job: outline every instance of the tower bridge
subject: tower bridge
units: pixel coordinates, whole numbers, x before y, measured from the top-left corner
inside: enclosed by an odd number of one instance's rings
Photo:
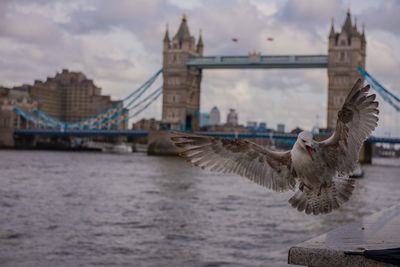
[[[204,45],[201,33],[197,41],[190,34],[186,16],[184,16],[176,33],[171,40],[167,29],[163,42],[163,66],[142,85],[118,103],[92,116],[84,118],[78,121],[62,121],[60,117],[48,115],[39,107],[30,105],[28,110],[16,104],[12,109],[12,104],[6,106],[7,112],[14,115],[7,123],[12,126],[6,131],[9,139],[17,138],[34,142],[36,137],[50,138],[91,137],[139,137],[148,136],[164,150],[168,149],[163,140],[162,133],[150,133],[146,131],[130,131],[121,126],[139,114],[155,101],[163,94],[162,117],[163,124],[173,130],[186,130],[217,137],[234,138],[271,138],[271,134],[255,133],[240,134],[234,133],[211,133],[199,132],[200,97],[202,73],[204,69],[261,69],[326,68],[328,73],[327,125],[329,129],[334,129],[336,122],[337,114],[355,80],[364,77],[389,105],[400,112],[400,98],[385,88],[365,70],[366,44],[364,28],[361,33],[351,21],[351,15],[348,11],[346,19],[340,31],[336,32],[333,23],[330,30],[327,55],[263,55],[254,52],[247,55],[219,56],[203,56]],[[381,143],[400,144],[400,138],[369,137],[363,151],[364,159],[370,160],[373,143]],[[272,139],[293,142],[297,136],[288,134],[279,135],[274,134]],[[149,89],[162,72],[163,78],[163,86],[149,93]],[[0,113],[5,111],[3,106]]]
[[[202,73],[204,69],[268,69],[326,68],[328,76],[328,94],[327,127],[332,130],[335,126],[337,114],[354,82],[363,76],[357,71],[357,67],[365,68],[366,48],[365,30],[359,31],[356,24],[352,23],[350,11],[348,11],[345,21],[342,26],[340,31],[336,31],[332,22],[328,38],[328,55],[263,55],[254,52],[247,55],[221,56],[204,56],[204,44],[201,32],[196,44],[195,37],[190,34],[187,18],[183,16],[179,27],[176,33],[171,39],[167,28],[163,41],[163,101],[162,120],[173,130],[199,130],[200,98]]]

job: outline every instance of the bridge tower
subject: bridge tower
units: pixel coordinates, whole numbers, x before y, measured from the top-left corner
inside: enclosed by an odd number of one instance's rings
[[[167,27],[163,43],[163,98],[162,119],[163,123],[167,125],[168,128],[176,130],[199,130],[200,92],[200,87],[202,74],[200,69],[187,67],[187,61],[189,57],[197,57],[202,56],[204,47],[201,34],[201,32],[197,44],[195,38],[191,36],[187,22],[187,17],[183,15],[179,28],[171,41]]]
[[[364,28],[364,26],[362,32],[358,31],[356,23],[352,23],[350,10],[348,10],[345,21],[340,32],[335,32],[333,19],[329,35],[328,54],[328,101],[327,124],[327,128],[332,130],[336,127],[337,113],[343,104],[346,96],[357,79],[362,77],[357,70],[358,65],[365,68],[366,52],[366,42]]]

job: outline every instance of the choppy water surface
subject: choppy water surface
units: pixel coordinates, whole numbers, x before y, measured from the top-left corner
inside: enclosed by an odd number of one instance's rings
[[[326,216],[308,216],[290,208],[287,202],[290,193],[273,193],[238,176],[214,174],[192,167],[178,158],[162,157],[149,157],[142,154],[116,155],[110,154],[20,151],[0,151],[0,266],[209,266],[285,266],[289,247],[339,226],[398,203],[400,199],[400,166],[400,160],[379,160],[379,165],[365,166],[366,177],[358,181],[354,196],[344,208]]]

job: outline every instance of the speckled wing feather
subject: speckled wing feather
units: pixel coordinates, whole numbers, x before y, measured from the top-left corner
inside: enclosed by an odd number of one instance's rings
[[[283,152],[271,151],[247,140],[241,140],[219,139],[211,137],[198,135],[186,134],[175,132],[171,134],[171,139],[182,151],[181,156],[185,158],[194,165],[213,171],[238,174],[251,180],[258,184],[266,187],[275,191],[283,191],[294,188],[295,184],[295,174],[292,168],[290,151]]]
[[[322,150],[322,159],[324,160],[328,167],[335,168],[339,173],[345,175],[352,171],[356,162],[358,161],[360,150],[363,143],[377,126],[379,112],[375,94],[368,95],[369,85],[361,88],[361,80],[359,79],[354,86],[348,95],[341,109],[338,113],[337,125],[335,131],[331,137],[326,140],[319,143]]]
[[[289,203],[300,212],[305,211],[306,214],[314,214],[314,215],[330,213],[333,210],[337,209],[344,203],[348,201],[354,189],[354,180],[346,178],[338,177],[334,177],[331,186],[327,187],[322,187],[320,190],[310,189],[306,187],[302,190],[298,190],[293,197],[289,198]]]

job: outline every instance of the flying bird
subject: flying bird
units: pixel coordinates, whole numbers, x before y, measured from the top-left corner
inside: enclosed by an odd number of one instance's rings
[[[299,134],[293,148],[288,151],[275,151],[265,148],[247,140],[219,139],[207,136],[197,135],[175,132],[171,133],[171,140],[182,150],[181,155],[194,165],[213,171],[228,173],[234,173],[247,178],[260,185],[278,192],[290,190],[296,191],[289,201],[290,205],[299,211],[315,215],[328,213],[338,208],[350,198],[354,189],[354,180],[349,178],[349,174],[353,169],[358,160],[360,150],[363,143],[377,126],[379,112],[375,94],[368,95],[370,85],[363,87],[360,78],[350,91],[346,98],[342,107],[338,113],[335,131],[328,139],[319,142],[313,139],[313,135],[309,132],[304,131]]]

